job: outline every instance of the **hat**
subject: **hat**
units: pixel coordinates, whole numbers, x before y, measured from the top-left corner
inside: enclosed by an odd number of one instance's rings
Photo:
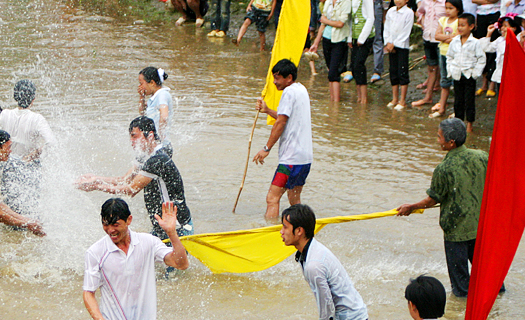
[[[505,15],[500,17],[496,23],[494,24],[495,28],[500,29],[503,23],[507,18],[513,20],[517,17],[519,18],[518,14],[514,13],[508,13]],[[517,22],[519,22],[518,20]]]
[[[25,79],[17,82],[14,88],[14,98],[17,102],[20,107],[25,108],[29,107],[35,98],[36,86],[29,80]]]

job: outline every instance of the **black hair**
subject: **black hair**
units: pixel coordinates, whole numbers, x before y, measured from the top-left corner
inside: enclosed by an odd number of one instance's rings
[[[32,81],[25,79],[19,81],[15,84],[14,91],[14,98],[15,100],[21,108],[28,108],[34,100],[36,95],[36,88]]]
[[[469,26],[472,25],[476,25],[476,19],[473,14],[467,13],[463,13],[457,17],[459,18],[457,19],[466,19]]]
[[[10,140],[10,136],[9,133],[3,130],[0,130],[0,147],[1,147],[7,142]]]
[[[119,198],[111,198],[106,200],[102,206],[101,211],[101,220],[104,225],[110,225],[115,223],[119,220],[127,221],[131,213],[127,204],[125,201]]]
[[[293,234],[298,227],[302,227],[305,231],[306,238],[310,239],[314,237],[314,232],[316,223],[316,219],[315,215],[313,211],[309,206],[302,204],[295,204],[284,210],[282,213],[281,223],[285,218],[293,227]]]
[[[446,119],[441,122],[438,129],[441,129],[446,142],[453,140],[458,148],[465,143],[467,135],[466,127],[463,121],[457,118],[449,118],[451,119]]]
[[[147,138],[150,132],[153,132],[155,140],[159,140],[159,137],[156,131],[155,123],[152,119],[145,116],[139,116],[131,121],[129,128],[129,132],[131,133],[134,127],[138,128],[141,132],[143,132],[145,138]]]
[[[284,78],[288,77],[291,73],[292,79],[294,82],[297,78],[297,68],[295,64],[291,61],[287,59],[282,59],[276,63],[272,69],[272,73],[274,74],[276,73],[280,75]]]
[[[463,2],[460,0],[447,0],[445,1],[449,3],[457,9],[458,13],[458,17],[464,13]]]
[[[415,279],[410,279],[410,284],[406,287],[405,294],[406,299],[416,306],[420,317],[424,319],[441,318],[444,314],[446,303],[446,292],[442,283],[437,279],[430,276],[421,275]]]
[[[163,81],[167,79],[168,78],[168,74],[164,72],[163,75],[163,79],[160,79],[159,72],[158,74],[158,69],[154,67],[146,67],[139,72],[139,75],[143,75],[144,79],[149,83],[153,80],[158,86],[162,85]]]
[[[503,22],[507,21],[509,23],[510,27],[513,27],[514,28],[514,32],[516,36],[520,33],[521,33],[521,27],[520,29],[521,23],[521,21],[515,17],[513,20],[513,18],[508,16],[503,16],[505,17],[501,17],[498,21],[498,29],[501,29]]]

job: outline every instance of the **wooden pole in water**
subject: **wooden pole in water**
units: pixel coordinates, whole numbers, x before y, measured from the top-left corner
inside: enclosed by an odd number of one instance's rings
[[[251,134],[249,139],[248,150],[247,158],[244,173],[240,187],[240,189],[237,196],[234,207],[232,212],[235,213],[236,207],[242,191],[247,173],[247,171],[249,163],[251,147],[252,140],[254,133],[254,132],[260,111],[261,110],[257,110],[257,111],[254,122],[252,127]]]

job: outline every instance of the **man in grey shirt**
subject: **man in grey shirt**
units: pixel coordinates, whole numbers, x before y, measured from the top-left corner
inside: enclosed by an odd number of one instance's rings
[[[283,211],[282,216],[282,223],[281,236],[286,246],[294,246],[298,251],[295,258],[301,264],[304,276],[316,298],[319,311],[319,319],[350,320],[364,320],[368,319],[367,309],[362,298],[355,288],[346,271],[340,262],[331,251],[313,238],[316,221],[315,215],[312,209],[306,205],[296,204]]]

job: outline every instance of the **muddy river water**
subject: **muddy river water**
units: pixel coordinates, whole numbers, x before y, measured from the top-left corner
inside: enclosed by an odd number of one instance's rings
[[[104,235],[99,218],[100,204],[110,196],[99,192],[86,193],[74,189],[73,182],[80,174],[90,172],[106,175],[123,175],[130,166],[133,156],[127,130],[130,120],[137,116],[137,76],[140,69],[151,65],[164,68],[169,75],[166,85],[170,87],[175,103],[174,127],[171,134],[175,152],[173,157],[184,179],[187,202],[193,216],[196,233],[227,231],[264,226],[265,196],[277,162],[277,152],[271,153],[264,166],[250,165],[244,189],[235,215],[232,210],[242,177],[255,102],[263,87],[270,57],[269,52],[259,53],[256,32],[250,28],[246,42],[237,48],[227,39],[208,39],[206,29],[197,30],[191,25],[179,28],[116,22],[90,21],[98,19],[66,19],[68,11],[58,0],[12,1],[0,0],[0,102],[3,108],[14,107],[13,84],[23,78],[33,79],[37,86],[37,96],[33,109],[47,118],[59,142],[58,150],[43,157],[44,185],[40,211],[48,236],[41,238],[0,227],[0,319],[90,319],[82,301],[82,284],[85,249]],[[320,75],[310,77],[308,65],[300,64],[298,80],[308,88],[312,100],[314,161],[302,198],[322,217],[382,211],[424,198],[434,168],[444,156],[436,141],[438,120],[428,119],[426,110],[409,109],[400,113],[386,108],[390,91],[388,81],[369,90],[369,106],[356,105],[354,83],[343,85],[342,104],[330,104],[325,70],[319,62]],[[445,262],[442,232],[438,224],[439,209],[431,209],[421,215],[399,218],[393,217],[328,226],[316,236],[341,259],[368,307],[370,319],[410,319],[403,293],[409,278],[425,273],[438,277],[447,287],[448,303],[444,319],[463,319],[466,301],[452,296]],[[158,279],[158,319],[317,319],[315,300],[296,262],[291,258],[276,266],[258,273],[214,275],[196,259],[190,258],[191,267],[168,280]],[[520,247],[506,280],[507,293],[498,297],[489,319],[524,319],[525,251]],[[133,225],[135,231],[148,232],[150,226],[140,194],[129,201],[134,216]],[[485,120],[469,138],[466,144],[488,151],[492,126]],[[271,129],[260,119],[255,132],[252,155],[264,145]],[[490,118],[494,111],[494,101],[479,109],[480,119]],[[231,32],[237,32],[240,21],[234,21]],[[410,91],[412,99],[419,98],[419,94]],[[422,69],[413,71],[413,75],[425,73]],[[269,42],[275,32],[270,28]],[[288,205],[285,197],[280,205]]]

